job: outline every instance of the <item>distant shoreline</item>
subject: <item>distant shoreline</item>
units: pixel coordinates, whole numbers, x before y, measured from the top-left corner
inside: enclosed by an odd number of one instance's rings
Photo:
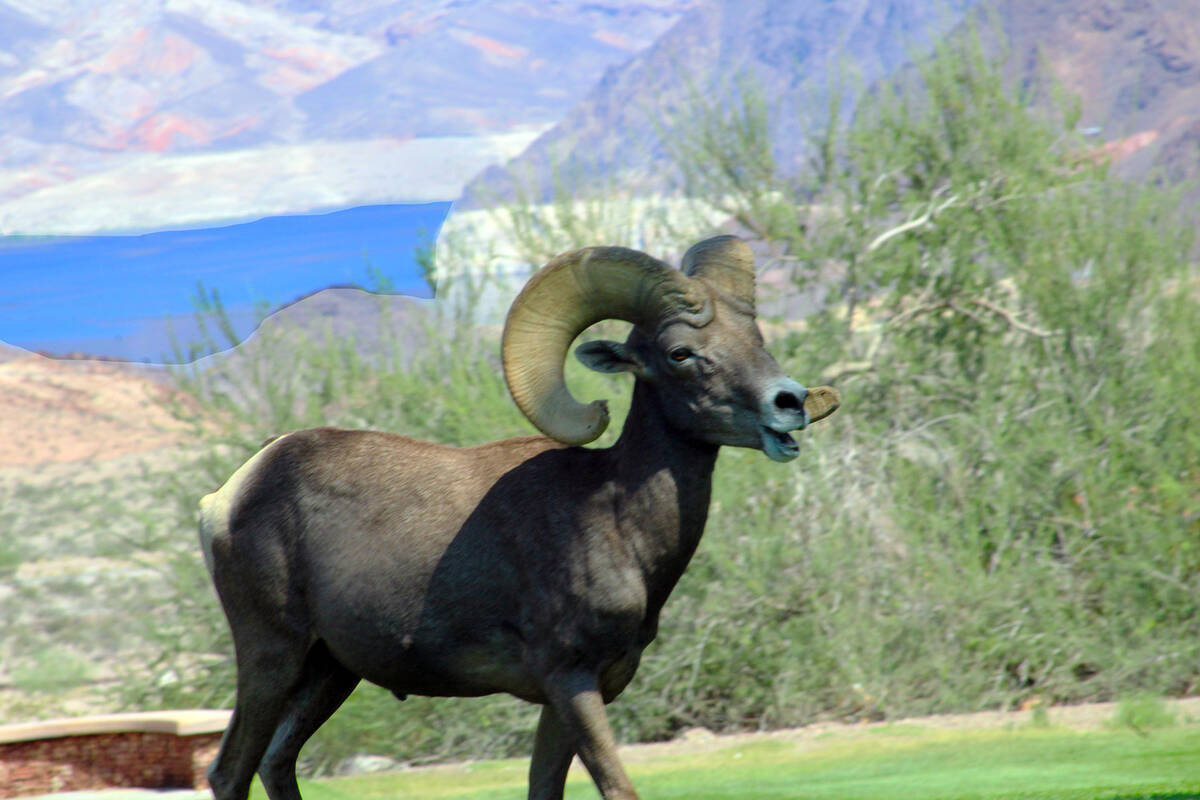
[[[140,363],[160,363],[172,353],[171,337],[184,344],[202,337],[195,316],[201,290],[217,292],[237,335],[243,339],[253,331],[261,314],[330,286],[355,285],[370,289],[387,284],[390,291],[418,297],[431,295],[414,258],[417,247],[431,246],[453,204],[439,203],[373,205],[335,211],[283,215],[242,223],[176,229],[145,234],[23,238],[0,247],[0,309],[0,342],[27,352],[57,355],[79,353]]]
[[[170,155],[143,152],[115,154],[104,161],[105,168],[32,191],[16,192],[18,176],[0,176],[0,195],[9,197],[0,203],[0,236],[43,236],[128,235],[154,231],[218,227],[269,216],[296,215],[372,205],[404,205],[456,201],[469,181],[487,167],[508,162],[540,134],[540,129],[489,135],[321,141],[300,145],[274,145],[240,150]]]

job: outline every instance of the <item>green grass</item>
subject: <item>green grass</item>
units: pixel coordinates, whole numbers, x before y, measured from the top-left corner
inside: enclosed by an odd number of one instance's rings
[[[1033,800],[1169,800],[1200,797],[1200,726],[1173,727],[1142,734],[1130,731],[1080,732],[1032,727],[985,731],[941,731],[905,726],[841,733],[803,743],[763,741],[706,753],[668,756],[652,762],[628,764],[629,771],[644,800],[806,799],[983,800],[1014,798]],[[474,800],[516,800],[525,796],[526,760],[508,760],[370,776],[301,782],[306,800],[437,798],[470,798]],[[576,769],[568,785],[567,800],[593,798],[597,795],[585,773]],[[256,785],[253,800],[266,800],[260,786]]]

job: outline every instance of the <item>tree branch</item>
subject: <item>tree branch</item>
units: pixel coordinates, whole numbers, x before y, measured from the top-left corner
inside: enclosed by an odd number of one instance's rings
[[[958,195],[952,195],[940,204],[936,202],[938,196],[943,190],[944,186],[934,192],[924,213],[920,216],[886,231],[875,238],[866,248],[866,252],[870,253],[877,249],[889,240],[906,232],[926,225],[938,214],[957,203]]]
[[[987,310],[1005,319],[1011,327],[1024,333],[1041,338],[1046,338],[1057,335],[1057,331],[1045,331],[1031,326],[1018,320],[1012,312],[988,301],[972,297],[968,302]]]

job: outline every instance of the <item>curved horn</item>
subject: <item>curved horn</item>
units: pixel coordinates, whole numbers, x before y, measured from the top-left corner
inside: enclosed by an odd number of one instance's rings
[[[566,387],[563,370],[567,351],[577,334],[602,319],[619,319],[645,326],[654,325],[668,318],[681,317],[696,325],[703,325],[713,313],[705,291],[678,271],[642,252],[621,247],[591,247],[558,256],[533,276],[515,300],[507,316],[502,341],[502,355],[508,388],[521,411],[543,433],[567,444],[584,444],[597,438],[608,426],[607,402],[600,400],[585,405],[575,400]]]
[[[721,235],[704,240],[692,246],[683,256],[682,271],[689,276],[702,278],[719,290],[748,305],[753,313],[755,300],[755,285],[754,256],[748,244],[738,237],[731,235]]]

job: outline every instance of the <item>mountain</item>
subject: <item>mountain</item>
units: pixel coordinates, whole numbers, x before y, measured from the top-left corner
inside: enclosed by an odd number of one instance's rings
[[[747,73],[770,101],[775,156],[786,171],[802,169],[807,137],[825,121],[831,91],[843,91],[843,115],[852,113],[856,93],[896,74],[912,53],[945,35],[965,35],[965,12],[974,7],[984,31],[997,24],[1007,40],[1002,46],[993,35],[985,37],[997,57],[1007,53],[1007,69],[1016,86],[1037,87],[1045,98],[1050,80],[1081,99],[1081,129],[1099,138],[1100,146],[1115,159],[1118,173],[1137,178],[1157,169],[1171,181],[1200,174],[1200,23],[1194,0],[1098,0],[1082,4],[1072,0],[963,0],[935,3],[895,0],[854,0],[836,3],[797,3],[786,0],[711,0],[688,13],[654,45],[621,66],[610,67],[599,84],[556,125],[545,132],[506,167],[492,166],[465,189],[471,205],[481,205],[515,194],[514,174],[547,196],[556,174],[619,176],[618,184],[633,190],[662,188],[673,174],[663,138],[687,117],[680,115],[692,90],[711,101],[728,96],[731,78]]]
[[[544,134],[506,168],[492,167],[469,185],[465,194],[472,204],[485,204],[490,197],[511,197],[514,189],[510,174],[533,175],[542,194],[549,193],[556,167],[567,174],[619,175],[622,187],[653,189],[663,187],[668,153],[661,135],[687,120],[681,116],[693,91],[715,102],[729,97],[740,77],[748,76],[770,101],[775,156],[785,169],[797,169],[805,156],[807,135],[826,119],[832,87],[843,86],[844,102],[851,107],[858,87],[870,85],[907,63],[913,49],[925,48],[956,24],[975,0],[846,0],[837,3],[778,0],[710,0],[689,12],[653,45],[624,64],[610,68],[597,86],[559,123]]]
[[[187,161],[186,156],[237,153],[244,172],[288,175],[287,164],[310,156],[294,147],[347,145],[339,159],[351,160],[356,143],[402,142],[416,138],[475,138],[487,149],[498,135],[532,135],[558,119],[609,68],[649,45],[691,5],[690,0],[567,0],[546,5],[511,0],[0,0],[0,232],[32,232],[42,218],[22,216],[22,203],[40,192],[120,169],[118,184],[154,184],[156,171],[185,171],[189,179],[207,180],[204,161]],[[323,178],[337,198],[340,169]],[[409,199],[403,185],[391,188],[395,199]],[[73,205],[69,191],[55,205]],[[153,207],[153,196],[138,201]],[[496,154],[489,150],[480,168]]]
[[[1008,39],[1009,69],[1015,79],[1027,85],[1054,80],[1081,100],[1081,128],[1095,134],[1112,157],[1118,174],[1139,179],[1157,171],[1170,182],[1200,176],[1200,18],[1195,0],[1099,0],[1084,4],[1066,0],[998,0],[992,8]]]
[[[177,151],[335,137],[471,135],[536,127],[552,122],[595,81],[601,71],[653,42],[687,4],[681,0],[628,4],[617,2],[562,2],[544,7],[515,0],[405,0],[401,2],[206,0],[90,2],[86,0],[1,0],[0,5],[0,128],[10,149],[14,142],[86,148],[98,152],[132,150]]]
[[[678,123],[691,91],[715,100],[728,97],[737,75],[750,74],[772,101],[776,155],[787,170],[801,168],[808,134],[824,120],[832,85],[851,107],[856,93],[893,73],[912,53],[957,27],[975,0],[840,0],[836,3],[787,0],[566,0],[548,4],[511,0],[0,0],[0,234],[146,229],[358,204],[456,199],[472,173],[524,151],[512,165],[547,192],[557,160],[569,171],[599,172],[634,190],[660,187],[669,173],[662,136]],[[1096,130],[1123,173],[1138,177],[1158,168],[1171,180],[1196,174],[1200,141],[1196,58],[1200,36],[1193,0],[986,0],[1009,39],[1013,76],[1034,84],[1043,68],[1082,99],[1084,127]],[[514,186],[504,171],[492,167],[467,187],[469,197],[511,196]]]

